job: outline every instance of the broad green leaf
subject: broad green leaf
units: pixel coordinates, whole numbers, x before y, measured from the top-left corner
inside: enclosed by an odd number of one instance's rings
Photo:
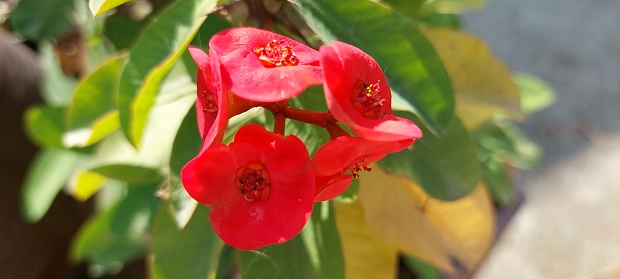
[[[374,168],[371,172],[360,177],[359,202],[363,209],[365,219],[370,227],[383,239],[406,254],[433,265],[445,272],[450,273],[455,270],[453,265],[455,261],[469,272],[473,271],[490,247],[494,232],[494,214],[492,204],[482,185],[468,195],[456,201],[447,202],[435,199],[426,194],[420,186],[407,179],[389,175],[379,168]]]
[[[386,4],[389,7],[397,12],[413,21],[417,21],[419,17],[419,13],[420,9],[426,1],[422,0],[380,0],[379,2]]]
[[[12,27],[23,36],[28,39],[39,41],[56,38],[68,31],[72,26],[72,17],[75,13],[75,0],[47,0],[44,4],[39,0],[19,0],[15,8],[11,13],[9,18],[11,22]]]
[[[403,256],[402,259],[406,266],[418,277],[415,278],[426,279],[440,279],[441,275],[438,269],[428,264],[418,260],[412,257],[407,256]]]
[[[70,147],[77,146],[83,147],[95,143],[119,127],[118,116],[116,108],[116,99],[114,95],[117,89],[118,82],[126,56],[122,55],[111,59],[106,62],[88,76],[80,81],[76,88],[73,98],[73,101],[68,109],[67,123],[69,131],[64,135],[63,140],[65,145]]]
[[[22,191],[22,212],[25,218],[30,222],[36,222],[40,220],[48,210],[56,196],[67,182],[77,163],[80,157],[77,153],[65,150],[47,149],[43,149],[35,158],[32,162],[26,175],[26,179]]]
[[[111,164],[109,165],[101,166],[90,169],[91,172],[97,173],[110,178],[123,181],[129,183],[155,183],[161,180],[162,178],[159,170],[149,167],[131,165],[121,164]]]
[[[54,51],[50,42],[42,42],[39,46],[40,50],[39,56],[41,63],[42,72],[45,73],[43,77],[42,96],[47,104],[55,106],[66,106],[71,102],[76,82],[74,78],[66,77],[62,71],[59,60]]]
[[[148,121],[163,79],[183,52],[186,51],[187,46],[210,11],[215,7],[215,0],[180,0],[161,12],[153,22],[147,27],[133,46],[126,66],[121,76],[118,97],[121,126],[132,144],[137,147],[141,145],[144,129]]]
[[[378,162],[380,166],[390,173],[405,176],[415,181],[423,187],[427,193],[436,198],[444,200],[453,200],[463,197],[475,188],[480,177],[480,170],[476,146],[470,137],[468,132],[458,118],[454,117],[444,134],[442,138],[438,138],[421,126],[424,136],[413,144],[412,148],[396,153],[389,154],[383,159]],[[408,112],[400,115],[411,119],[415,117]]]
[[[88,260],[92,266],[91,270],[96,271],[98,277],[115,268],[121,267],[125,263],[143,254],[149,239],[147,233],[160,200],[154,194],[157,185],[134,185],[127,188],[127,196],[109,210],[95,215],[84,224],[76,236],[71,248],[71,260],[76,261]]]
[[[95,17],[101,14],[122,4],[129,1],[130,0],[89,0],[89,8],[91,12]]]
[[[114,46],[118,50],[128,49],[133,45],[139,36],[141,30],[146,25],[145,21],[136,21],[124,14],[120,13],[116,13],[107,17],[105,22],[104,31],[105,36]]]
[[[240,271],[243,278],[344,278],[343,261],[343,256],[338,235],[336,229],[333,210],[328,203],[317,203],[311,218],[298,236],[284,243],[276,245],[271,245],[255,251],[239,251],[240,259]]]
[[[160,208],[153,225],[151,253],[152,253],[151,274],[153,279],[174,279],[178,278],[191,279],[198,279],[215,278],[220,257],[224,244],[214,232],[209,221],[209,209],[201,205],[197,208],[188,224],[183,229],[179,229],[172,216],[171,204],[165,202]]]
[[[28,109],[25,114],[25,118],[26,132],[30,139],[38,145],[46,147],[62,148],[62,135],[65,130],[65,108],[61,107],[37,106]]]
[[[491,53],[487,46],[477,38],[471,35],[450,29],[424,29],[423,33],[433,45],[442,60],[451,80],[456,100],[456,113],[468,128],[476,127],[488,119],[496,112],[503,112],[518,119],[522,119],[522,115],[520,110],[519,95],[517,88],[512,80],[511,74],[505,65]]]
[[[337,1],[327,0],[297,0],[301,4],[295,7],[305,19],[313,30],[317,32],[324,41],[338,40],[357,46],[375,58],[384,70],[393,94],[393,107],[408,110],[417,114],[433,133],[441,135],[450,122],[454,112],[454,98],[449,78],[440,59],[430,43],[411,21],[397,13],[377,3],[368,1],[346,0]]]
[[[380,238],[368,225],[365,219],[363,210],[358,202],[350,203],[342,203],[334,202],[334,206],[337,228],[341,238],[344,260],[345,278],[351,279],[362,278],[387,279],[392,279],[396,277],[398,264],[398,257],[396,249]]]
[[[516,84],[518,88],[521,102],[521,108],[525,114],[530,114],[547,107],[555,102],[556,96],[555,92],[552,86],[545,81],[535,76],[524,73],[515,73],[512,77],[512,79]]]

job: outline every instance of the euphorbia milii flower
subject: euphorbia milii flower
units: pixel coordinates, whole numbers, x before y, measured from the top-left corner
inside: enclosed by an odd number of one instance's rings
[[[226,71],[224,80],[231,90],[235,94],[245,99],[262,102],[273,102],[288,99],[297,95],[304,91],[308,86],[322,83],[322,72],[319,66],[319,56],[317,51],[309,47],[284,36],[268,31],[247,27],[233,28],[222,31],[213,36],[209,43],[210,49],[216,53]]]
[[[330,112],[336,120],[349,126],[353,132],[361,137],[378,141],[389,141],[419,138],[423,135],[421,131],[413,122],[406,119],[394,116],[391,107],[391,91],[382,70],[373,58],[358,48],[341,42],[333,41],[331,46],[325,45],[320,48],[321,63],[325,79],[324,84],[325,97]]]
[[[382,158],[389,153],[401,151],[411,145],[415,141],[412,139],[407,139],[399,141],[372,141],[357,137],[345,136],[341,136],[327,142],[318,149],[311,161],[316,181],[316,187],[315,202],[325,201],[334,198],[345,191],[351,183],[352,179],[359,177],[359,171],[371,171],[368,165]]]
[[[303,142],[294,135],[284,136],[266,131],[262,126],[254,124],[242,127],[236,134],[233,142],[228,145],[220,144],[213,145],[188,163],[183,169],[181,176],[184,187],[192,197],[202,204],[211,206],[210,219],[214,230],[227,244],[240,249],[257,249],[266,245],[285,242],[299,233],[311,215],[315,190],[315,183],[307,150]]]
[[[190,45],[188,49],[198,68],[196,83],[197,83],[197,96],[196,107],[198,127],[201,136],[203,140],[202,151],[208,148],[214,143],[220,143],[223,136],[227,125],[228,118],[245,111],[253,106],[252,102],[247,101],[233,95],[222,82],[221,67],[219,60],[212,58],[216,55],[212,53],[211,58],[203,51],[196,47]]]

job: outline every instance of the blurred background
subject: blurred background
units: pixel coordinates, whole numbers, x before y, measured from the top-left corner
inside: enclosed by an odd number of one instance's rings
[[[483,10],[465,14],[461,17],[463,29],[476,35],[488,43],[490,48],[511,70],[531,73],[551,83],[557,94],[556,102],[550,107],[531,116],[522,126],[528,136],[543,147],[544,155],[540,167],[532,171],[522,171],[517,174],[517,187],[524,192],[525,199],[474,278],[481,279],[512,278],[620,278],[620,120],[620,14],[620,1],[614,0],[581,1],[577,0],[488,0]]]
[[[474,277],[479,279],[512,278],[620,278],[620,121],[620,0],[581,1],[577,0],[487,0],[485,8],[461,16],[463,30],[477,36],[487,43],[492,51],[512,70],[533,74],[549,82],[557,93],[555,104],[532,115],[521,127],[530,138],[542,146],[545,154],[539,167],[531,171],[515,172],[516,190],[522,193],[524,200],[512,209],[514,213]],[[19,185],[36,148],[25,138],[21,122],[23,112],[28,105],[41,102],[38,90],[41,81],[36,59],[31,49],[16,43],[15,39],[1,32],[0,46],[0,197],[0,278],[83,278],[87,267],[72,269],[66,263],[67,249],[73,235],[92,210],[90,203],[80,203],[61,192],[46,215],[38,224],[27,224],[21,219]],[[146,276],[129,272],[144,269],[142,260],[115,278],[138,278]],[[9,1],[0,0],[0,18],[5,16]]]

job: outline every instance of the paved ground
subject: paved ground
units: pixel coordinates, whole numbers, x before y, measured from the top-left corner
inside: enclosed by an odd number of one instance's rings
[[[615,279],[620,277],[620,0],[487,0],[487,6],[484,10],[462,16],[464,29],[479,36],[489,44],[491,48],[511,69],[528,72],[543,78],[553,84],[558,94],[558,101],[547,110],[535,114],[522,126],[528,135],[543,146],[546,156],[539,170],[519,173],[519,187],[523,189],[526,200],[502,235],[477,274],[475,279],[512,279],[594,278]]]

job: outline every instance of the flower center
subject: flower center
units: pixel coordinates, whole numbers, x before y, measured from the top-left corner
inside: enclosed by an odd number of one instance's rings
[[[376,119],[382,118],[385,114],[382,109],[383,104],[385,103],[385,99],[383,98],[381,93],[381,89],[379,85],[379,81],[374,84],[367,82],[359,80],[356,85],[352,93],[351,97],[351,101],[355,109],[363,116],[367,118]]]
[[[205,115],[209,115],[213,118],[216,118],[219,108],[217,104],[217,96],[214,94],[207,94],[207,90],[203,90],[202,94],[201,95],[201,99],[203,106],[203,112]]]
[[[341,171],[342,174],[347,174],[347,172],[350,172],[352,177],[355,178],[359,178],[359,171],[371,171],[372,169],[368,167],[366,163],[364,162],[365,158],[364,158],[357,160],[352,163]]]
[[[282,44],[285,42],[281,41],[273,40],[264,47],[255,47],[254,52],[264,67],[270,68],[284,66],[293,66],[298,65],[299,61],[293,52],[291,46]]]
[[[270,191],[270,176],[261,164],[252,163],[238,169],[236,173],[236,187],[244,197],[246,201],[251,202],[257,200],[265,200],[269,197]]]

